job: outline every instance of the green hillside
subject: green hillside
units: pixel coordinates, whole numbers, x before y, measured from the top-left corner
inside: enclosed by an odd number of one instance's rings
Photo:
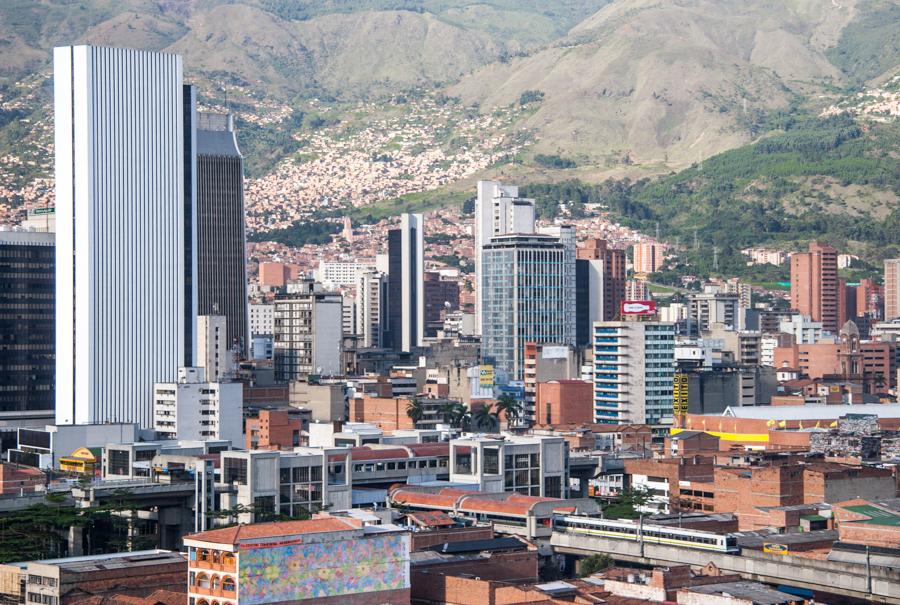
[[[603,203],[629,224],[651,233],[659,225],[661,237],[683,249],[681,254],[696,270],[708,274],[712,269],[712,247],[718,247],[720,271],[741,274],[747,270],[739,249],[760,244],[795,248],[814,238],[831,242],[842,250],[859,253],[872,262],[900,254],[900,124],[859,125],[846,115],[827,119],[783,120],[784,131],[753,144],[722,153],[680,172],[656,180],[646,179],[637,182],[611,181],[593,186],[577,182],[523,187],[522,194],[536,198],[543,211],[552,213],[557,200]],[[855,205],[845,192],[852,191],[864,201]],[[692,249],[695,232],[700,245],[698,250]]]

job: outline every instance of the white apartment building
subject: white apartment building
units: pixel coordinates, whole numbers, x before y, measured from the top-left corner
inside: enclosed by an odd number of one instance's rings
[[[234,445],[238,446],[243,443],[243,385],[239,383],[227,383],[207,381],[203,367],[183,367],[178,369],[177,382],[156,384],[154,390],[154,427],[161,438],[185,440],[229,440]]]
[[[340,287],[348,287],[353,286],[356,282],[357,273],[373,268],[374,262],[338,261],[328,261],[320,260],[316,276],[316,280],[320,282],[327,288],[332,289]]]
[[[822,338],[823,334],[823,323],[812,321],[810,317],[797,314],[792,316],[790,320],[782,320],[779,324],[779,330],[784,333],[792,335],[794,339],[795,344],[814,344]]]
[[[251,337],[265,335],[274,335],[274,330],[275,308],[275,304],[249,304],[249,317],[251,333]]]
[[[594,322],[592,343],[594,356],[595,419],[597,423],[666,425],[671,423],[673,412],[673,394],[675,338],[675,327],[672,323],[627,321],[623,322]]]
[[[360,339],[357,345],[362,348],[377,348],[383,346],[383,325],[385,317],[384,303],[386,298],[387,276],[373,268],[358,272],[356,280],[356,326]]]
[[[315,283],[306,281],[295,284],[295,293],[277,297],[275,303],[274,350],[276,379],[284,381],[290,381],[313,374],[326,375],[342,375],[342,327],[343,317],[342,298],[339,293],[321,291]]]

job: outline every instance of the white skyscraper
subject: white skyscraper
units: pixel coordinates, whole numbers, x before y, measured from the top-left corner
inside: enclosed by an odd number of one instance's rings
[[[192,365],[196,336],[196,238],[195,233],[196,203],[193,92],[183,86],[181,57],[170,54],[88,46],[56,47],[54,54],[57,246],[56,285],[56,419],[58,423],[136,422],[152,428],[154,383],[175,381],[177,368]]]
[[[475,243],[476,302],[476,316],[477,332],[481,335],[483,279],[482,258],[482,249],[495,236],[509,234],[530,234],[535,232],[535,217],[534,200],[518,198],[518,187],[503,185],[495,181],[478,181],[477,188],[474,229]]]
[[[373,268],[358,272],[356,284],[357,297],[356,302],[356,325],[360,339],[358,343],[360,347],[381,347],[384,315],[383,300],[386,294],[387,279],[385,275]]]

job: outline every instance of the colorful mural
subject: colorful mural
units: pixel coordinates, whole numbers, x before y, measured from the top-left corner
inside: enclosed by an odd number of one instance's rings
[[[407,533],[369,536],[364,539],[323,542],[241,550],[239,557],[239,600],[242,605],[256,605],[283,601],[302,600],[356,593],[404,589],[409,587],[409,539]]]

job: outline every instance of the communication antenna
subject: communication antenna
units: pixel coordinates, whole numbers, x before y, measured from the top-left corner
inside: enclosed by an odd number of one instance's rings
[[[714,270],[718,270],[719,269],[718,260],[718,255],[719,249],[716,245],[713,248],[713,266]]]
[[[693,236],[693,246],[694,250],[697,250],[699,246],[698,237],[698,233],[697,229],[694,229]]]

